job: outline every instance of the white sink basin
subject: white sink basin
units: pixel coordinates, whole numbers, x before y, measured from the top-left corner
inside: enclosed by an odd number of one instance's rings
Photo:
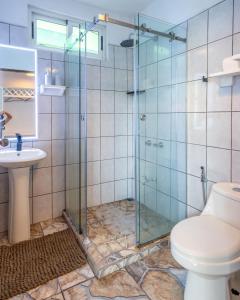
[[[23,149],[22,151],[18,151],[11,149],[6,149],[0,150],[0,166],[7,168],[20,168],[29,167],[37,163],[41,160],[45,158],[47,156],[46,152],[42,151],[43,150],[32,148],[28,148],[30,149]]]
[[[47,156],[45,152],[39,149],[30,148],[26,148],[21,151],[17,151],[12,149],[4,149],[0,150],[0,166],[8,168],[9,182],[9,207],[8,234],[10,243],[15,243],[30,239],[30,214],[29,191],[29,180],[30,166],[36,164]]]

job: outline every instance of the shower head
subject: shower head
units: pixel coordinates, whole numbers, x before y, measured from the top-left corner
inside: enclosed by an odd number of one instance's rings
[[[120,43],[121,46],[125,48],[129,48],[134,46],[134,39],[127,39],[129,40],[125,40]]]

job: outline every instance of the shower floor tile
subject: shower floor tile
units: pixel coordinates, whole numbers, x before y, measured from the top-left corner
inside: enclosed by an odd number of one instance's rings
[[[100,278],[120,269],[141,259],[150,253],[158,250],[168,242],[167,238],[160,239],[141,247],[136,246],[136,220],[135,216],[136,212],[136,205],[135,201],[122,200],[93,207],[88,209],[87,219],[88,223],[88,236],[84,238],[81,234],[80,240],[88,258],[90,264],[93,269],[96,276]],[[168,220],[144,206],[141,210],[141,239],[146,240],[150,237],[154,238],[160,236],[159,228],[163,228],[163,232],[170,232],[172,224],[169,223]]]

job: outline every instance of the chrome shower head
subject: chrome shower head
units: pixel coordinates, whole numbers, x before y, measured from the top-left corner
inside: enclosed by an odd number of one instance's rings
[[[125,40],[120,43],[121,46],[125,48],[129,48],[134,46],[134,39],[127,39],[129,40]]]

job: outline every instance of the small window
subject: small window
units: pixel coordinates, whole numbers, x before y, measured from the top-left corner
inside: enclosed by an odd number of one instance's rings
[[[70,35],[72,40],[76,40],[79,39],[79,29],[77,26],[76,22],[63,20],[64,19],[49,17],[34,13],[32,13],[32,36],[33,42],[37,48],[48,48],[54,50],[63,50],[67,39]],[[102,45],[103,37],[103,31],[101,26],[96,26],[93,30],[88,32],[83,40],[80,44],[81,50],[84,52],[86,47],[86,53],[87,57],[103,59],[103,49]],[[76,51],[78,49],[79,45],[78,42],[75,47]],[[81,29],[81,33],[84,34],[84,29]]]

